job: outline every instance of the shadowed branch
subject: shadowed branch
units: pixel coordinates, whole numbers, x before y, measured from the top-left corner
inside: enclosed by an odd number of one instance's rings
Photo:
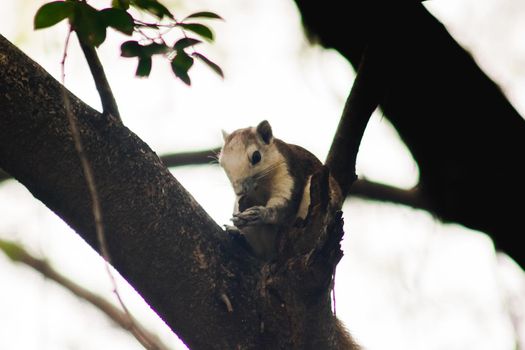
[[[107,117],[110,115],[120,122],[122,122],[117,104],[111,88],[108,81],[102,65],[94,47],[82,42],[79,37],[79,43],[88,64],[100,98],[103,110],[103,114]]]
[[[344,107],[343,113],[341,118],[328,155],[325,163],[340,186],[344,197],[347,195],[352,184],[357,178],[355,171],[355,165],[360,143],[369,119],[371,115],[378,105],[383,95],[384,91],[382,80],[383,70],[380,52],[371,44],[364,52],[361,59],[355,80]]]

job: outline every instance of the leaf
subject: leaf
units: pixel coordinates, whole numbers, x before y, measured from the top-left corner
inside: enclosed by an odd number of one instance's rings
[[[129,0],[112,0],[112,7],[115,8],[126,10],[128,10],[130,5]]]
[[[169,18],[173,19],[174,17],[168,9],[162,4],[155,0],[130,0],[132,5],[143,10],[144,10],[161,19],[165,16],[169,17]]]
[[[90,45],[97,47],[103,43],[106,37],[106,30],[107,26],[99,12],[97,10],[86,3],[82,2],[76,2],[74,14],[72,18],[72,26],[79,36],[81,40]]]
[[[203,42],[197,39],[192,38],[188,38],[186,37],[179,40],[174,44],[173,48],[178,51],[181,50],[183,50],[188,47],[196,45]]]
[[[130,35],[133,33],[134,27],[134,21],[132,16],[124,10],[116,8],[107,8],[100,11],[99,15],[102,20],[106,25],[111,27],[125,34]]]
[[[195,52],[191,55],[195,57],[196,57],[206,64],[209,67],[217,74],[222,78],[224,78],[224,74],[221,68],[215,63],[203,55],[197,52]]]
[[[0,250],[4,252],[7,256],[7,257],[13,261],[20,261],[20,260],[25,254],[25,250],[19,245],[13,242],[2,240],[0,240]]]
[[[173,58],[172,63],[172,65],[174,65],[179,69],[183,70],[184,71],[188,71],[194,63],[194,59],[188,55],[188,54],[183,51],[181,51],[177,53],[177,55]]]
[[[131,40],[133,41],[128,41],[124,42],[121,46],[121,56],[124,57],[132,57],[141,56],[142,48],[142,46],[136,41]]]
[[[223,20],[223,18],[216,14],[212,12],[207,11],[203,11],[201,12],[197,12],[190,15],[184,18],[186,19],[193,18],[201,18],[216,19]]]
[[[171,62],[172,70],[176,76],[188,85],[191,85],[191,80],[188,74],[189,69],[191,68],[194,62],[193,58],[189,56],[183,51],[179,51]]]
[[[157,54],[163,54],[169,51],[170,49],[165,44],[153,42],[153,43],[146,45],[142,47],[142,55],[145,56],[150,56]]]
[[[210,41],[214,41],[214,37],[212,32],[207,26],[197,23],[179,23],[179,26],[183,27],[185,29],[193,32],[197,34]]]
[[[46,28],[52,26],[69,17],[73,14],[73,3],[69,2],[61,1],[55,1],[42,5],[37,11],[34,18],[34,29],[39,29]]]
[[[151,71],[152,65],[152,61],[151,57],[140,57],[138,63],[137,69],[135,73],[137,77],[148,77]]]

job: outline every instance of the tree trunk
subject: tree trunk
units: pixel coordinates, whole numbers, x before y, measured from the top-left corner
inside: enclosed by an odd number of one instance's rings
[[[239,243],[221,230],[170,173],[151,149],[126,127],[117,122],[112,123],[68,92],[72,111],[78,123],[87,157],[92,167],[101,203],[107,244],[113,265],[191,349],[313,348],[321,343],[325,349],[355,346],[341,340],[338,320],[331,314],[329,294],[333,270],[341,256],[339,244],[342,234],[341,219],[318,205],[304,227],[293,228],[292,232],[309,232],[311,240],[305,243],[303,250],[281,255],[279,260],[270,264],[260,262],[247,253]],[[99,250],[92,216],[90,199],[69,128],[63,101],[63,87],[40,67],[0,35],[0,166],[29,189],[31,193],[63,219],[94,249]],[[290,235],[283,233],[283,247],[290,247]]]
[[[303,0],[296,0],[307,31],[325,46],[335,48],[357,68],[364,50],[371,40],[380,37],[392,47],[383,56],[391,69],[384,82],[388,90],[379,105],[412,153],[419,167],[420,175],[418,194],[429,209],[443,220],[457,222],[490,235],[498,248],[511,255],[521,266],[525,266],[525,253],[521,247],[521,233],[525,232],[521,206],[516,204],[525,197],[525,168],[523,164],[525,148],[525,121],[510,104],[494,82],[483,73],[469,54],[450,36],[445,28],[418,2],[395,3],[388,5],[359,1],[345,2],[332,1],[320,3]]]

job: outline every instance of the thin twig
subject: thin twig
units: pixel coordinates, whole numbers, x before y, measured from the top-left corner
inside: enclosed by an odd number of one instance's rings
[[[151,28],[157,28],[161,27],[172,28],[179,25],[179,22],[175,21],[176,22],[168,24],[156,23],[150,23],[135,19],[134,22],[135,22],[135,26],[139,26]]]
[[[161,157],[162,162],[168,167],[173,167],[189,165],[210,164],[218,164],[217,156],[220,151],[220,147],[207,150],[191,152],[176,153],[165,155]]]
[[[217,158],[220,151],[220,147],[216,148],[198,151],[175,153],[162,156],[161,157],[162,162],[168,167],[176,167],[181,166],[194,165],[217,164],[218,162]],[[0,183],[5,180],[13,178],[6,172],[0,169]]]
[[[70,280],[53,269],[46,260],[34,257],[16,243],[0,240],[0,250],[4,251],[12,261],[24,264],[41,273],[44,277],[54,281],[71,292],[78,297],[88,302],[100,310],[121,327],[131,332],[140,343],[146,348],[162,350],[168,350],[171,348],[166,345],[154,334],[145,329],[139,325],[133,323],[130,328],[127,314],[119,309],[102,297],[94,293]],[[142,343],[145,334],[150,343]]]
[[[89,67],[97,89],[101,102],[103,110],[103,114],[106,116],[110,115],[114,117],[117,121],[121,122],[121,118],[116,101],[99,58],[94,47],[88,44],[84,43],[82,39],[77,37]]]
[[[426,202],[417,186],[410,189],[404,189],[363,179],[358,179],[353,183],[348,195],[350,197],[357,197],[384,202],[406,205],[413,208],[425,210],[433,212],[432,207]],[[195,165],[217,164],[217,155],[221,148],[215,148],[213,149],[199,151],[168,154],[161,157],[162,162],[169,168],[182,166]],[[0,182],[11,178],[10,175],[0,170]]]
[[[381,75],[383,72],[379,51],[375,46],[370,46],[365,49],[362,57],[353,86],[348,97],[326,161],[326,164],[341,188],[343,196],[346,197],[352,184],[357,178],[355,171],[356,161],[358,151],[366,126],[371,115],[378,105],[383,93],[383,87],[381,83]]]
[[[110,265],[111,261],[105,237],[102,213],[98,193],[92,168],[85,153],[81,139],[80,131],[78,127],[76,119],[72,111],[69,98],[65,86],[65,64],[70,36],[72,31],[71,26],[66,39],[63,56],[61,63],[61,74],[63,97],[66,115],[67,116],[76,151],[79,157],[88,189],[92,202],[92,212],[94,217],[96,234],[101,254],[105,261],[105,266],[113,287],[113,291],[116,296],[119,303],[127,317],[130,329],[137,328],[137,333],[140,337],[139,341],[149,349],[156,349],[151,341],[145,334],[141,334],[140,329],[136,326],[132,316],[122,299],[118,289],[116,281],[110,269]]]

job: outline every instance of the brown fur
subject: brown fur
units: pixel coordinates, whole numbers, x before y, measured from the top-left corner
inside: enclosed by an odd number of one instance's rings
[[[237,197],[232,220],[246,238],[258,256],[264,259],[273,258],[275,251],[275,240],[276,232],[280,226],[291,226],[295,221],[297,217],[305,218],[310,203],[309,188],[311,175],[322,169],[323,165],[312,153],[299,146],[286,143],[279,139],[273,137],[271,127],[268,122],[263,121],[256,127],[250,127],[237,130],[230,134],[223,133],[224,143],[219,159],[220,163],[231,182]],[[341,201],[339,187],[331,178],[331,203],[339,209]],[[251,164],[251,157],[256,151],[261,153],[261,161],[256,164]]]

